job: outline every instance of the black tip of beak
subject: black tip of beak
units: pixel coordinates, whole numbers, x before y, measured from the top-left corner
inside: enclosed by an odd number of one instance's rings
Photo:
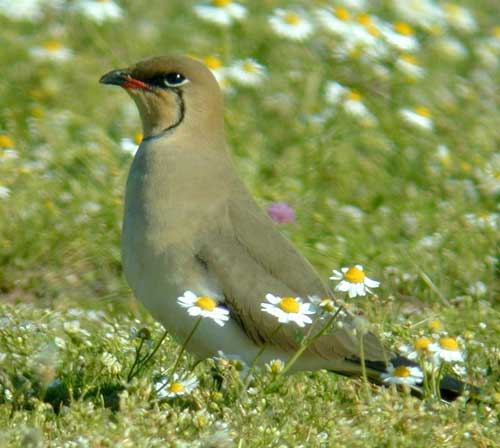
[[[100,83],[105,84],[115,85],[122,86],[123,84],[130,75],[128,71],[121,69],[117,69],[119,70],[114,70],[102,76],[99,81]]]

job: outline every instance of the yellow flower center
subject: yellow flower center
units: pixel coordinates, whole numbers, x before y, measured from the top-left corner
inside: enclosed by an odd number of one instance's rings
[[[431,117],[431,113],[429,109],[427,107],[423,106],[419,106],[414,109],[414,111],[415,113],[423,117],[429,118]]]
[[[402,56],[401,54],[401,59],[404,61],[414,65],[418,65],[416,58],[412,55],[408,54],[403,54]]]
[[[204,310],[208,311],[212,311],[216,308],[217,304],[217,302],[211,298],[207,296],[200,296],[202,297],[198,297],[195,303],[196,305]]]
[[[443,349],[451,351],[458,351],[459,347],[458,342],[453,338],[449,337],[445,337],[440,339],[440,345]]]
[[[428,323],[428,327],[431,332],[437,332],[441,330],[442,328],[442,323],[438,320],[432,320]]]
[[[472,169],[472,165],[467,162],[464,161],[460,162],[460,167],[464,173],[470,173]]]
[[[493,28],[493,33],[492,33],[494,37],[500,39],[500,26],[497,26]]]
[[[274,360],[270,362],[270,370],[272,374],[276,374],[280,373],[283,369],[283,363],[278,360]]]
[[[355,267],[350,267],[344,275],[345,279],[348,281],[352,283],[361,283],[364,281],[365,277],[365,273],[361,270]]]
[[[257,69],[256,65],[251,62],[247,62],[249,61],[245,62],[244,62],[242,66],[243,70],[248,73],[253,73],[257,72]]]
[[[292,25],[297,25],[300,21],[300,20],[299,16],[295,13],[291,12],[287,12],[284,16],[284,19],[287,24]]]
[[[335,309],[334,303],[332,299],[328,298],[325,298],[320,301],[320,306],[329,312],[333,312]]]
[[[14,143],[11,137],[8,137],[10,136],[0,134],[0,148],[10,148],[14,146]]]
[[[184,390],[184,386],[182,383],[176,382],[174,383],[172,383],[169,388],[169,391],[173,393],[179,393],[183,391]]]
[[[413,34],[413,30],[410,25],[409,26],[406,22],[398,21],[393,23],[393,27],[396,32],[402,35],[408,36]]]
[[[357,22],[364,26],[367,26],[372,24],[372,19],[369,14],[365,13],[363,13],[357,16]]]
[[[224,7],[228,6],[231,2],[231,0],[212,0],[212,2],[213,6],[218,7]]]
[[[300,305],[295,298],[291,297],[285,297],[280,300],[279,306],[284,312],[289,313],[298,313],[300,310]]]
[[[142,142],[143,138],[143,134],[140,132],[136,132],[133,139],[134,143],[138,145]]]
[[[216,70],[220,68],[221,68],[222,64],[221,60],[218,58],[214,56],[208,56],[203,59],[203,61],[207,67],[208,66],[211,70]]]
[[[429,345],[431,344],[431,340],[429,338],[425,337],[421,337],[417,339],[414,344],[415,349],[418,351],[424,352],[428,350]]]
[[[35,106],[30,109],[31,114],[36,118],[40,118],[44,116],[44,111],[41,107],[37,106]]]
[[[366,26],[366,28],[369,33],[370,34],[375,37],[378,37],[381,33],[379,29],[374,25],[370,25]]]
[[[399,365],[401,366],[396,367],[393,372],[394,376],[399,377],[406,377],[410,376],[410,372],[409,368],[403,365]]]
[[[457,5],[449,3],[448,3],[444,5],[444,8],[447,13],[453,16],[459,16],[461,11],[461,10]]]
[[[351,90],[348,94],[347,97],[349,100],[356,101],[361,101],[362,97],[362,96],[359,92],[355,90]],[[363,277],[364,279],[364,274]]]
[[[333,9],[337,18],[343,21],[346,21],[350,19],[350,15],[346,8],[340,7],[338,7]]]
[[[48,51],[55,51],[59,50],[64,47],[63,46],[60,42],[53,40],[49,40],[51,41],[47,41],[42,44],[42,47]]]

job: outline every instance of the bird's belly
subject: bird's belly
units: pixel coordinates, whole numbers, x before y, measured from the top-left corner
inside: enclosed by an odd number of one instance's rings
[[[135,296],[179,343],[183,343],[196,323],[196,318],[189,315],[186,308],[181,307],[176,300],[188,290],[198,295],[208,295],[222,301],[223,295],[217,286],[217,281],[210,278],[202,266],[198,265],[193,255],[192,242],[188,240],[168,238],[168,226],[162,226],[161,232],[155,234],[143,218],[143,213],[131,213],[124,219],[122,242],[122,257],[124,274]],[[208,318],[204,318],[193,336],[187,349],[201,359],[217,355],[221,350],[227,357],[237,357],[248,364],[252,363],[260,348],[250,339],[236,320],[232,317],[222,328]],[[286,360],[294,354],[271,345],[259,357],[260,364],[276,359]],[[313,358],[306,359],[303,355],[295,365],[296,370],[306,368],[310,370],[333,367],[323,359]]]
[[[175,253],[163,252],[157,252],[157,248],[153,248],[145,241],[138,241],[136,232],[133,237],[126,234],[126,226],[124,226],[124,237],[122,247],[123,264],[125,276],[137,299],[141,301],[156,320],[160,322],[171,335],[180,343],[184,341],[196,323],[197,318],[189,315],[186,308],[181,307],[177,302],[177,298],[182,296],[188,289],[198,295],[209,295],[220,299],[221,295],[214,287],[212,283],[197,267],[179,259],[180,255]],[[194,334],[190,343],[187,348],[191,352],[201,358],[211,357],[221,351],[228,356],[241,358],[244,362],[251,362],[258,351],[258,347],[247,336],[235,320],[230,320],[221,327],[208,318],[204,318]],[[275,352],[272,356],[269,352],[270,359],[278,357]]]

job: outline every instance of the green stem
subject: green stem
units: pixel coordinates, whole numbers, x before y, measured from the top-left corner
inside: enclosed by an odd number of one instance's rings
[[[130,382],[134,375],[134,371],[135,367],[139,364],[140,354],[144,343],[144,339],[141,339],[139,345],[136,350],[136,354],[135,359],[133,363],[127,376],[127,382]]]
[[[244,390],[246,390],[249,384],[251,378],[251,374],[257,362],[265,350],[270,344],[273,338],[282,327],[282,324],[279,324],[272,332],[260,349],[252,361],[250,366],[244,379]]]
[[[343,308],[342,305],[328,321],[322,329],[315,335],[308,340],[306,337],[300,347],[297,351],[287,362],[283,369],[279,374],[279,376],[283,375],[288,372],[293,365],[308,347],[309,347],[327,331],[335,320],[340,312],[341,312]]]
[[[136,358],[127,378],[127,381],[130,382],[133,377],[137,375],[144,366],[151,360],[158,350],[162,344],[168,333],[166,329],[159,341],[150,353],[146,355],[141,359],[138,356],[140,352],[143,343],[142,339],[137,351]],[[137,365],[135,372],[133,372],[133,368]]]
[[[183,343],[180,349],[179,353],[166,382],[165,384],[166,384],[170,381],[178,366],[181,360],[182,356],[185,351],[186,348],[192,337],[196,331],[201,322],[202,318],[203,317],[199,317],[193,328]]]
[[[440,387],[441,379],[444,367],[444,361],[441,361],[440,368],[439,366],[438,374],[436,380],[436,394],[439,400],[440,398],[441,400],[441,392]]]
[[[429,386],[429,382],[428,373],[425,368],[425,363],[424,359],[420,356],[420,366],[422,370],[423,374],[423,384],[424,392],[427,397],[430,397],[431,393],[430,387]]]

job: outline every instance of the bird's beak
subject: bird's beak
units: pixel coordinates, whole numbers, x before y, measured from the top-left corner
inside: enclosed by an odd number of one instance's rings
[[[124,69],[117,69],[105,74],[100,78],[99,82],[103,84],[107,84],[120,86],[126,89],[131,89],[152,90],[152,88],[147,84],[137,79],[133,78],[128,70]]]

